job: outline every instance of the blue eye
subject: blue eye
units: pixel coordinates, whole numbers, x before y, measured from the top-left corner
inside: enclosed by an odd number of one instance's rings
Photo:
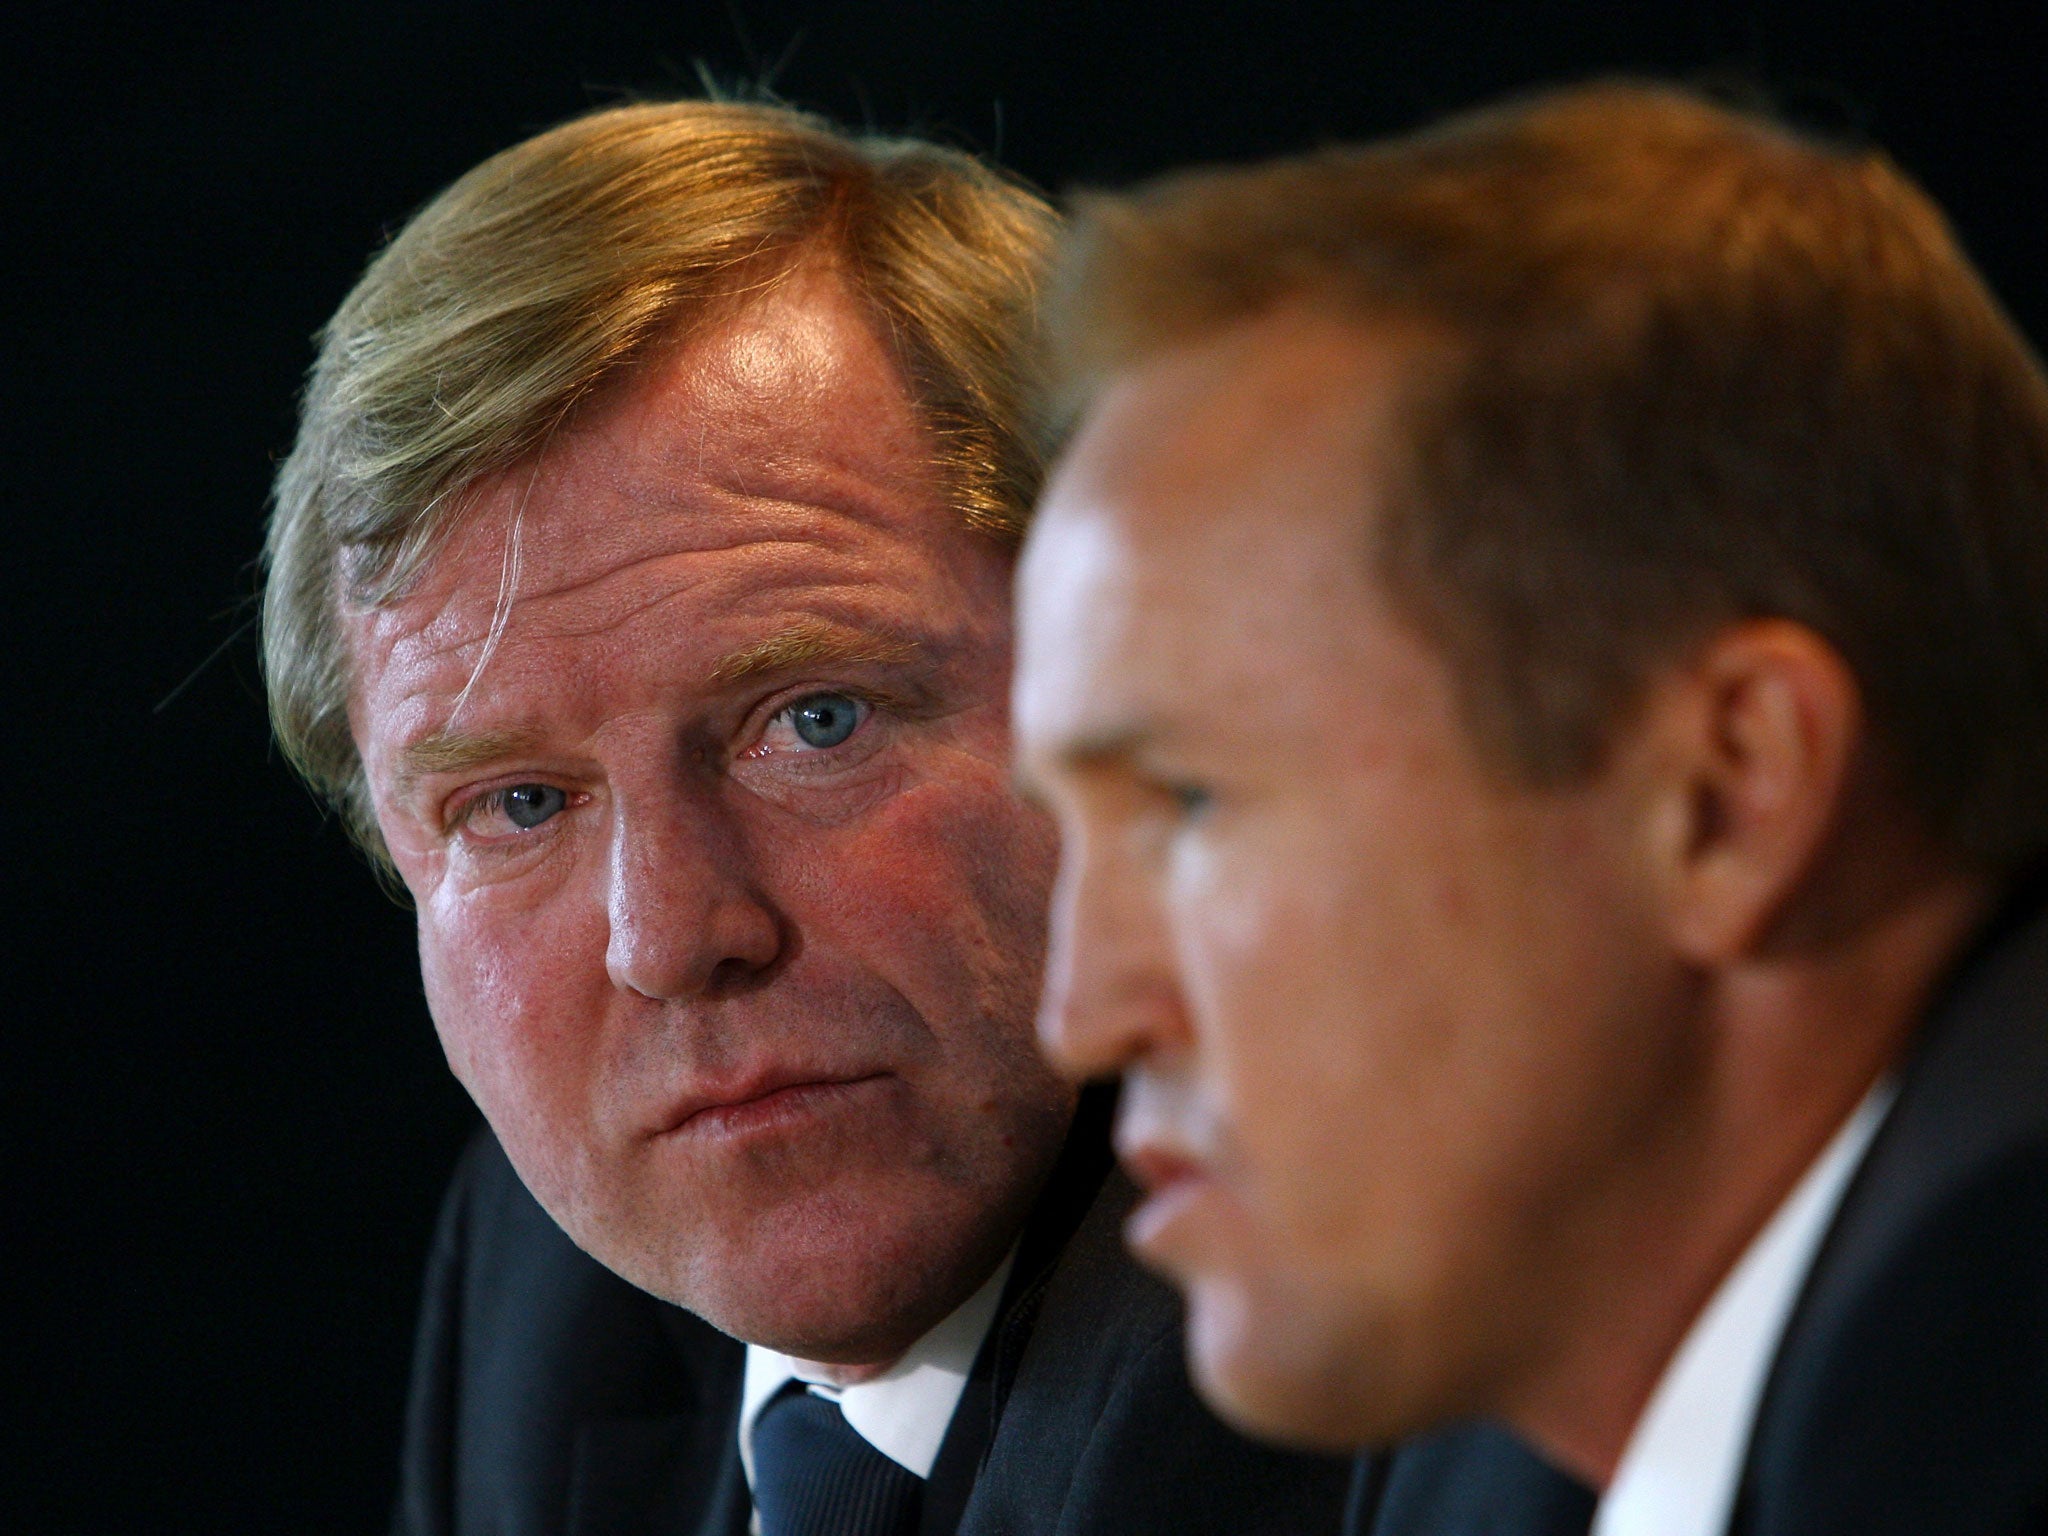
[[[822,693],[806,697],[789,708],[788,718],[799,739],[810,747],[823,749],[839,745],[849,737],[865,717],[867,706],[845,695]]]
[[[510,787],[501,792],[500,799],[505,816],[513,825],[523,830],[537,827],[559,813],[566,806],[566,793],[559,788],[542,784],[523,784]]]

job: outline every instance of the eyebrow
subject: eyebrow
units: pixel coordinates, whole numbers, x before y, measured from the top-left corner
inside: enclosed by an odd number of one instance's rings
[[[399,796],[407,796],[422,778],[437,774],[457,772],[536,749],[540,739],[537,733],[518,729],[480,732],[436,731],[401,749],[396,777]]]
[[[729,686],[768,673],[821,664],[901,665],[918,659],[925,654],[924,648],[912,642],[832,624],[816,618],[799,619],[771,636],[728,654],[712,668],[712,682]]]
[[[1078,736],[1060,747],[1056,755],[1064,764],[1081,769],[1095,768],[1135,756],[1157,739],[1159,732],[1148,723],[1110,727]]]
[[[1085,733],[1061,744],[1050,753],[1051,761],[1066,770],[1082,773],[1130,761],[1157,739],[1159,733],[1146,722],[1110,727]],[[1045,797],[1042,787],[1029,775],[1026,765],[1020,761],[1012,764],[1009,780],[1012,792],[1029,803],[1043,805]]]
[[[792,623],[773,635],[728,654],[713,667],[712,680],[726,687],[768,673],[817,664],[903,664],[924,656],[924,648],[914,643],[807,618]],[[398,794],[403,798],[428,776],[460,772],[501,759],[539,750],[543,740],[539,732],[522,729],[474,732],[437,730],[400,750],[396,777]]]

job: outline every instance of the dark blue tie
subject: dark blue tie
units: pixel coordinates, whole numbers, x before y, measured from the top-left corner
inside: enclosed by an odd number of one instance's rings
[[[763,1536],[916,1536],[924,1481],[867,1443],[846,1421],[838,1405],[791,1383],[758,1415],[753,1432],[754,1496]]]

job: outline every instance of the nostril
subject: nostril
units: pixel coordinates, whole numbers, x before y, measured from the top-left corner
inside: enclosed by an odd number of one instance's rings
[[[764,910],[760,915],[771,920],[766,926],[774,931],[752,936],[753,942],[732,945],[732,951],[713,965],[705,977],[704,992],[712,996],[728,996],[756,989],[770,982],[786,968],[800,947],[799,937],[790,925]]]
[[[704,989],[708,996],[729,996],[752,989],[766,981],[777,967],[773,964],[763,966],[749,960],[733,957],[718,962],[707,976]]]

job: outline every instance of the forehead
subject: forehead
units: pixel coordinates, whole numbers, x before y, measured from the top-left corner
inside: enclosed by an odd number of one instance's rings
[[[1119,379],[1099,399],[1053,476],[1027,549],[1021,579],[1021,655],[1034,687],[1020,703],[1020,726],[1086,738],[1160,705],[1163,693],[1224,686],[1232,677],[1261,692],[1350,661],[1382,603],[1371,578],[1371,533],[1394,459],[1394,406],[1418,344],[1408,336],[1314,313],[1274,314],[1147,362]]]
[[[753,528],[774,531],[796,509],[818,512],[818,522],[866,525],[908,536],[932,534],[941,500],[929,448],[893,362],[843,284],[829,269],[799,268],[766,293],[655,356],[576,414],[532,462],[490,477],[473,489],[473,516],[437,572],[446,588],[470,574],[463,566],[517,519],[526,571],[553,564],[598,570],[607,562],[681,539],[711,548]],[[697,539],[675,525],[679,514],[705,524]]]
[[[493,674],[529,661],[557,672],[632,647],[661,652],[709,648],[759,638],[758,625],[795,606],[828,619],[844,614],[880,626],[916,621],[941,626],[994,554],[948,507],[928,444],[893,363],[861,310],[831,272],[798,272],[757,300],[655,357],[569,420],[534,460],[479,483],[456,533],[397,602],[346,617],[359,711],[398,673],[414,697],[429,673],[472,669],[487,649]]]
[[[1379,447],[1397,391],[1421,355],[1421,336],[1406,327],[1351,319],[1322,308],[1299,305],[1270,311],[1147,358],[1114,379],[1098,398],[1061,467],[1061,479],[1117,504],[1128,519],[1153,508],[1182,525],[1234,498],[1248,480],[1283,489],[1357,478],[1363,453]]]

